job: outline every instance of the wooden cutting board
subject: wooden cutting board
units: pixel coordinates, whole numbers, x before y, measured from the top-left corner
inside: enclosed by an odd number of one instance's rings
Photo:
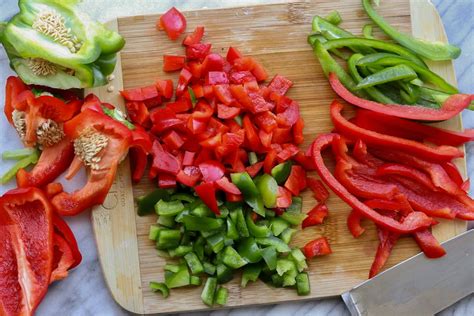
[[[300,102],[302,116],[306,120],[304,148],[319,134],[332,130],[328,107],[334,96],[306,40],[307,35],[311,30],[311,20],[314,15],[325,15],[331,10],[337,9],[343,17],[343,27],[359,35],[362,26],[369,22],[358,0],[335,1],[331,0],[321,0],[226,9],[205,10],[185,12],[188,24],[187,31],[191,31],[198,25],[205,25],[206,30],[205,41],[213,44],[213,51],[224,54],[230,45],[237,47],[245,54],[254,56],[264,65],[270,75],[283,74],[295,83],[288,96]],[[149,228],[156,220],[156,215],[137,217],[133,198],[151,191],[156,186],[147,179],[132,187],[130,179],[129,161],[125,160],[121,165],[114,185],[103,205],[95,208],[91,215],[102,268],[106,282],[115,300],[126,310],[140,314],[174,312],[207,309],[200,299],[201,287],[173,290],[169,298],[165,299],[149,290],[148,285],[150,281],[162,281],[164,276],[163,268],[165,261],[157,255],[154,245],[147,237]],[[327,236],[333,249],[333,255],[310,260],[309,269],[312,290],[309,296],[299,297],[293,289],[274,289],[259,281],[240,290],[240,275],[226,285],[230,293],[227,307],[286,302],[339,295],[366,279],[378,242],[373,224],[366,223],[368,230],[360,239],[353,239],[346,227],[346,217],[350,208],[332,194],[328,206],[331,212],[325,224],[309,228],[296,234],[294,244],[300,246],[317,237]],[[110,82],[115,91],[107,93],[107,87],[92,89],[88,91],[97,94],[102,100],[124,107],[118,90],[152,84],[157,78],[177,80],[177,74],[162,73],[162,54],[185,54],[179,41],[171,42],[164,33],[156,31],[155,24],[160,15],[150,15],[121,18],[111,22],[110,27],[118,30],[126,38],[126,45],[121,54],[115,73],[115,79]],[[412,29],[413,34],[426,39],[446,41],[446,36],[440,19],[434,7],[426,0],[393,0],[384,2],[378,10],[393,25],[405,31]],[[396,246],[386,267],[391,266],[419,252],[418,248],[411,238],[403,238]],[[443,241],[458,234],[466,228],[464,222],[446,221],[433,228],[438,240]],[[454,85],[455,75],[451,61],[431,65],[433,69]],[[458,117],[439,125],[456,130],[462,130],[461,119]],[[309,192],[303,194],[305,212],[315,205],[315,201]],[[464,160],[459,160],[459,165],[464,175],[466,170]]]

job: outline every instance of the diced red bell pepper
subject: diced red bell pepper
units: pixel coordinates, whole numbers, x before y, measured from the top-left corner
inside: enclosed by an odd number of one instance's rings
[[[313,193],[316,200],[320,203],[325,203],[329,197],[329,193],[328,191],[322,182],[322,181],[319,180],[311,177],[307,177],[306,179],[308,187],[312,190]]]
[[[266,112],[259,113],[254,116],[254,120],[256,125],[261,129],[262,129],[268,133],[271,133],[277,126],[276,117],[273,113],[269,111],[264,111]]]
[[[307,187],[306,186],[306,173],[302,167],[298,165],[294,165],[291,167],[291,171],[289,176],[284,185],[286,189],[288,189],[294,196],[298,196],[301,190],[302,190]]]
[[[218,103],[217,108],[218,118],[223,119],[232,119],[239,115],[241,109],[237,107],[234,107],[228,106],[224,104]]]
[[[312,209],[308,212],[307,217],[303,220],[302,225],[303,230],[304,228],[320,224],[322,224],[324,220],[328,214],[328,210],[327,206],[323,203],[319,203]]]
[[[271,91],[275,92],[281,95],[285,95],[289,89],[290,89],[293,84],[294,83],[285,77],[277,74],[274,77],[269,84],[268,87]]]
[[[293,126],[293,137],[295,144],[297,144],[298,145],[303,143],[304,141],[303,128],[304,130],[304,121],[302,117],[299,117],[298,119]]]
[[[247,173],[253,178],[260,172],[263,166],[264,162],[262,161],[261,161],[247,167],[246,168]]]
[[[167,55],[163,55],[163,71],[168,72],[176,71],[181,69],[184,67],[186,58],[185,56]]]
[[[174,112],[168,108],[162,108],[154,110],[150,113],[150,117],[153,124],[152,132],[160,133],[172,127],[183,124],[181,120],[177,118]]]
[[[277,154],[278,161],[279,163],[284,162],[288,160],[294,156],[299,152],[299,148],[293,144],[289,143],[290,144],[284,144],[283,146],[283,150],[281,151]]]
[[[187,166],[183,168],[185,169],[180,170],[177,175],[176,178],[177,181],[189,187],[194,187],[199,180],[200,180],[202,176],[200,171],[198,167],[192,166]]]
[[[255,66],[255,61],[252,57],[244,56],[243,57],[236,59],[233,62],[233,69],[239,71],[248,71],[252,72]]]
[[[246,90],[243,85],[238,85],[232,84],[231,86],[230,84],[230,89],[232,96],[236,99],[238,103],[242,105],[243,108],[249,111],[251,111],[253,107],[253,103]]]
[[[157,80],[156,84],[158,92],[160,93],[160,95],[166,99],[170,99],[172,97],[173,93],[173,84],[172,80]]]
[[[290,127],[294,125],[300,118],[300,114],[298,102],[294,101],[290,103],[290,104],[284,111],[277,114],[277,122],[279,126],[286,127]]]
[[[182,95],[187,89],[187,86],[192,78],[192,73],[188,70],[185,68],[183,68],[180,73],[178,80],[178,83],[176,89],[176,96],[178,97]]]
[[[184,142],[181,136],[176,132],[172,130],[173,131],[168,132],[165,136],[162,137],[163,142],[171,149],[179,149],[184,143]]]
[[[391,252],[393,247],[399,238],[400,234],[389,232],[389,231],[378,228],[379,245],[377,251],[376,255],[372,264],[369,274],[369,278],[371,278],[378,274],[386,262]]]
[[[253,113],[260,113],[268,111],[273,109],[274,105],[271,103],[266,101],[258,92],[246,90],[249,98],[251,102],[251,106],[247,109],[249,110]]]
[[[125,100],[130,101],[144,101],[152,98],[158,96],[158,92],[157,91],[155,87],[155,89],[156,93],[151,93],[149,92],[153,92],[152,87],[153,86],[147,86],[149,87],[139,88],[134,88],[121,91],[120,92],[120,93]]]
[[[144,126],[148,125],[150,122],[149,112],[144,102],[140,101],[133,101],[129,102],[126,102],[126,105],[127,113],[133,123],[138,124]]]
[[[250,149],[254,151],[258,151],[261,146],[261,143],[256,130],[249,116],[245,115],[242,121],[242,125],[245,132],[246,139],[248,143]]]
[[[230,91],[229,86],[228,84],[219,84],[213,86],[213,91],[218,100],[228,106],[231,105],[234,100]],[[209,74],[211,73],[213,72],[209,72]]]
[[[439,109],[432,108],[416,105],[383,104],[360,98],[352,94],[339,80],[336,74],[330,72],[329,77],[329,81],[332,88],[339,96],[351,104],[358,106],[362,108],[397,117],[416,120],[433,121],[443,121],[453,117],[469,106],[474,99],[474,95],[464,94],[456,94],[452,95],[446,99]]]
[[[202,26],[197,26],[193,32],[192,34],[186,36],[184,40],[183,41],[183,45],[188,46],[199,43],[204,35],[204,27]]]
[[[243,196],[241,194],[239,195],[234,194],[226,193],[226,201],[231,202],[239,202],[243,200]]]
[[[267,152],[266,156],[264,160],[264,172],[270,175],[272,168],[276,165],[277,151],[273,149],[268,152]]]
[[[279,208],[288,208],[292,203],[292,194],[290,191],[283,187],[279,186],[278,188],[277,197],[276,207]]]
[[[228,180],[228,178],[224,176],[225,177],[220,178],[219,180],[215,181],[215,184],[218,189],[220,189],[228,194],[235,195],[241,195],[241,193],[237,186]]]
[[[168,152],[164,150],[162,146],[157,139],[153,143],[152,152],[153,162],[152,160],[151,170],[161,173],[166,173],[174,175],[177,175],[180,169],[180,164],[177,158]]]
[[[185,151],[182,163],[183,166],[192,166],[194,162],[194,158],[196,153],[194,152],[189,151]]]
[[[148,159],[147,158],[147,153],[140,147],[133,147],[135,148],[130,148],[130,163],[132,171],[132,179],[134,183],[138,183],[141,179],[142,178],[146,168]]]
[[[195,187],[195,190],[197,194],[204,203],[210,208],[212,212],[219,216],[220,215],[220,211],[218,207],[217,200],[215,194],[215,190],[214,183],[210,182],[206,182],[208,183],[203,183]]]
[[[212,44],[208,43],[196,43],[190,45],[186,47],[186,57],[191,60],[198,59],[196,60],[201,60],[205,58],[210,53]]]
[[[233,64],[235,60],[240,58],[243,56],[238,49],[231,46],[232,47],[229,47],[226,57],[226,59],[229,63]]]
[[[306,155],[304,152],[300,151],[291,159],[296,162],[300,165],[307,171],[311,171],[316,170],[315,167],[314,162],[311,158],[311,157]]]
[[[431,180],[425,173],[415,168],[408,166],[400,164],[388,163],[381,166],[377,169],[377,175],[383,176],[390,175],[397,175],[409,178],[421,184],[434,191],[437,190],[436,189]]]
[[[332,102],[330,109],[331,117],[337,131],[338,131],[350,139],[360,139],[369,145],[386,147],[402,151],[430,161],[435,161],[442,162],[449,161],[455,158],[462,157],[463,155],[462,151],[454,147],[448,146],[430,147],[426,145],[410,140],[403,139],[366,130],[355,125],[348,121],[341,115],[341,111],[343,108],[342,104],[336,100]]]
[[[206,139],[198,143],[203,147],[209,149],[213,149],[221,145],[222,143],[222,134],[220,133],[216,134],[216,135]]]
[[[185,98],[182,98],[174,102],[170,102],[166,104],[166,108],[167,108],[171,110],[175,113],[180,113],[187,112],[188,110],[192,108],[192,104],[190,100]]]
[[[229,76],[230,83],[235,84],[243,84],[247,82],[257,82],[257,81],[254,75],[249,71],[232,71]]]
[[[205,83],[211,85],[229,84],[229,80],[226,73],[223,71],[209,71],[207,74]]]
[[[332,253],[329,243],[326,237],[322,237],[311,241],[306,244],[303,248],[303,252],[306,258],[308,259],[312,258],[316,256],[320,256],[330,254]]]
[[[210,161],[206,161],[199,164],[199,168],[202,174],[204,183],[205,182],[212,182],[216,181],[220,179],[224,176],[225,171],[225,167],[219,162],[215,160],[208,160]]]
[[[209,53],[205,58],[202,64],[203,68],[203,74],[207,74],[210,71],[223,71],[225,61],[219,54],[215,53]]]
[[[258,82],[266,80],[268,78],[268,74],[265,69],[262,65],[255,61],[255,62],[254,66],[252,70],[252,74],[254,75]]]
[[[273,134],[272,142],[275,143],[279,144],[290,143],[293,141],[293,137],[292,133],[291,128],[279,128],[279,127],[274,129]]]
[[[261,129],[258,132],[259,137],[263,147],[266,148],[270,148],[271,144],[272,141],[273,133],[267,133],[265,130]]]
[[[158,179],[158,184],[159,188],[165,189],[169,189],[176,188],[176,176],[169,174],[162,173],[164,174],[159,174]]]
[[[365,232],[365,228],[362,227],[360,221],[361,223],[361,218],[359,214],[355,210],[351,210],[351,211],[347,219],[347,225],[349,230],[355,239],[356,238],[357,238]]]
[[[185,31],[186,27],[186,20],[183,14],[174,7],[173,7],[164,14],[159,18],[159,25],[157,22],[157,28],[164,29],[168,36],[172,40],[176,40],[179,36],[181,34]]]

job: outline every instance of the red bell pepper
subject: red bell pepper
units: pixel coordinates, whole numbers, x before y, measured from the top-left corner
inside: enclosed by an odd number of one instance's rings
[[[192,34],[186,36],[184,40],[183,41],[183,45],[188,46],[190,45],[199,43],[204,35],[204,27],[202,26],[197,26],[193,32]]]
[[[129,147],[132,145],[133,137],[131,130],[123,124],[104,114],[87,108],[71,120],[64,124],[64,130],[67,137],[74,141],[75,147],[76,160],[81,160],[83,164],[91,168],[86,185],[82,188],[72,193],[63,192],[57,195],[52,199],[52,203],[59,214],[66,216],[75,215],[92,206],[103,202],[114,180],[118,165],[127,155]]]
[[[202,74],[205,75],[210,71],[223,71],[225,63],[225,60],[219,54],[215,53],[209,53],[204,59],[202,65]]]
[[[164,149],[157,139],[153,143],[152,151],[152,155],[153,159],[152,164],[150,170],[151,173],[166,173],[174,175],[177,175],[180,169],[180,164],[177,158]]]
[[[126,107],[127,113],[133,123],[143,126],[146,126],[150,124],[150,117],[148,109],[144,102],[140,101],[133,101],[129,102],[126,102]]]
[[[27,87],[20,78],[12,76],[7,78],[5,92],[5,98],[4,113],[8,121],[13,125],[12,114],[13,111],[21,105],[17,104],[19,96],[22,92],[30,90]]]
[[[290,89],[293,84],[293,82],[283,76],[277,74],[271,81],[268,86],[268,88],[272,91],[280,94],[281,95],[285,95],[289,89]]]
[[[322,224],[324,220],[328,214],[328,210],[327,206],[323,203],[319,203],[312,209],[308,212],[307,217],[303,220],[302,225],[303,230],[304,228],[320,224]]]
[[[248,143],[250,151],[251,150],[255,151],[259,151],[260,146],[261,148],[261,143],[254,125],[253,124],[249,116],[247,115],[243,118],[242,123],[245,133],[246,140]]]
[[[306,244],[303,248],[303,252],[306,258],[308,259],[312,258],[316,256],[320,256],[330,254],[332,253],[329,243],[326,237],[322,237],[311,241]]]
[[[353,236],[354,238],[358,238],[360,236],[365,232],[365,227],[364,229],[361,225],[361,218],[357,211],[353,210],[351,210],[347,219],[347,226],[350,232]]]
[[[200,198],[211,210],[214,213],[218,216],[220,215],[220,211],[217,204],[217,200],[215,194],[215,190],[214,183],[210,182],[206,182],[208,183],[203,183],[195,187],[195,190],[197,194]]]
[[[264,162],[262,161],[261,161],[247,167],[246,168],[247,173],[253,178],[260,172],[263,166]]]
[[[198,166],[203,176],[203,181],[206,182],[213,182],[220,179],[224,176],[225,171],[225,167],[219,162],[214,160],[211,160],[200,163]]]
[[[40,189],[33,188],[22,188],[9,191],[0,198],[0,315],[33,315],[37,307],[46,293],[50,280],[53,261],[53,224],[52,219],[53,209],[47,198]]]
[[[338,134],[322,134],[316,138],[311,147],[312,156],[318,173],[323,182],[328,186],[344,201],[363,216],[370,219],[380,226],[397,233],[409,233],[427,228],[432,224],[432,220],[422,212],[414,212],[408,215],[406,219],[402,222],[399,222],[391,218],[381,215],[361,202],[349,192],[347,190],[340,182],[338,182],[326,167],[322,155],[322,151],[340,137]]]
[[[179,36],[181,34],[185,31],[186,27],[186,20],[183,14],[174,7],[171,8],[159,18],[159,23],[157,23],[157,28],[164,29],[168,36],[172,40],[176,40]]]
[[[298,165],[294,165],[291,167],[291,171],[284,185],[284,187],[290,191],[294,196],[298,196],[301,190],[304,190],[306,187],[306,173],[302,167]]]
[[[295,145],[290,143],[291,144],[284,144],[283,146],[283,150],[281,151],[277,154],[278,161],[279,163],[284,162],[288,160],[294,156],[299,152],[299,148]]]
[[[166,144],[167,148],[171,150],[175,150],[180,148],[183,146],[184,142],[183,138],[176,132],[174,130],[170,130],[166,135],[162,137],[163,142]]]
[[[147,155],[148,155],[144,149],[140,147],[133,147],[135,148],[130,148],[130,164],[132,171],[132,180],[134,183],[138,183],[140,181],[144,174],[147,164],[148,158],[147,160]]]
[[[415,168],[400,164],[389,163],[381,166],[377,169],[377,174],[381,176],[392,175],[398,175],[404,177],[409,178],[423,185],[433,191],[437,191],[431,180],[426,174],[419,170]]]
[[[217,84],[213,86],[213,91],[218,100],[224,104],[228,106],[231,106],[234,102],[235,101],[230,91],[229,85],[223,80],[225,82],[220,82],[223,84]],[[209,72],[209,74],[215,73],[217,72]]]
[[[178,172],[178,173],[176,177],[176,181],[181,183],[189,187],[194,187],[199,180],[201,179],[202,175],[198,167],[192,166],[187,166]]]
[[[215,180],[215,184],[216,188],[220,189],[228,194],[235,195],[241,195],[241,193],[237,186],[231,182],[229,181],[227,177],[223,177],[216,181]]]
[[[53,238],[54,248],[54,252],[51,276],[50,279],[50,283],[66,278],[71,267],[74,263],[74,258],[70,247],[63,237],[56,233],[54,233]]]
[[[284,111],[277,114],[277,121],[280,127],[292,127],[300,118],[299,104],[295,101],[292,101],[290,104]]]
[[[275,114],[269,111],[264,112],[256,114],[254,117],[255,124],[261,129],[268,133],[271,133],[278,126],[277,123]]]
[[[307,177],[306,180],[308,186],[311,190],[312,191],[315,198],[319,203],[325,203],[329,197],[329,193],[322,182],[319,180],[311,177]]]
[[[353,121],[357,126],[383,134],[419,141],[427,141],[439,145],[448,145],[456,147],[468,142],[474,140],[474,130],[472,129],[465,130],[464,132],[456,132],[431,126],[384,114],[362,109],[358,109]]]
[[[52,217],[54,228],[54,232],[63,238],[67,243],[71,251],[74,260],[73,264],[68,268],[71,269],[79,265],[82,260],[82,256],[78,247],[76,239],[71,229],[67,223],[57,214],[53,213]]]
[[[233,47],[229,47],[226,57],[226,59],[229,63],[233,64],[235,61],[235,60],[240,58],[243,57],[243,56],[238,49]]]
[[[369,274],[369,278],[371,278],[378,274],[386,262],[391,252],[393,247],[401,235],[379,228],[377,229],[378,233],[379,243],[374,261],[373,262]]]
[[[184,67],[186,58],[185,56],[167,55],[163,55],[163,71],[168,72],[176,71],[181,69]]]
[[[292,203],[292,194],[290,191],[283,187],[279,186],[278,188],[277,197],[276,207],[279,208],[285,208],[289,207]]]
[[[303,128],[304,130],[304,121],[302,117],[299,117],[298,119],[293,126],[293,137],[295,144],[297,144],[298,145],[303,143],[304,141]]]
[[[210,53],[212,44],[207,43],[194,43],[196,44],[191,44],[186,47],[186,57],[191,60],[201,60],[205,58]],[[201,74],[202,69],[199,66],[198,68],[192,67],[192,71],[196,78],[199,78]],[[197,64],[194,65],[197,66]]]
[[[236,117],[236,116],[240,114],[241,109],[237,107],[231,107],[224,104],[219,103],[217,106],[217,108],[218,118],[223,119],[232,119]]]
[[[335,73],[329,73],[329,81],[332,88],[340,97],[349,103],[365,109],[370,110],[392,116],[409,119],[428,121],[440,121],[449,119],[460,113],[463,109],[467,108],[474,99],[474,95],[462,94],[458,94],[452,95],[442,104],[440,109],[436,109],[415,105],[384,104],[360,98],[349,91],[339,80]]]
[[[192,78],[192,73],[188,70],[186,68],[182,68],[178,79],[178,83],[176,87],[176,96],[179,97],[187,90],[187,87]]]
[[[360,139],[366,143],[366,144],[385,148],[396,149],[430,161],[437,161],[442,162],[449,161],[455,158],[463,157],[463,152],[454,147],[450,146],[429,147],[423,144],[413,141],[382,134],[361,128],[353,124],[344,118],[341,114],[341,110],[343,109],[343,105],[336,100],[332,102],[330,109],[331,118],[337,131],[350,139]]]
[[[444,256],[446,253],[445,249],[443,248],[429,230],[425,230],[418,232],[414,233],[413,237],[425,255],[429,258],[438,258]]]
[[[176,188],[177,182],[176,176],[171,174],[170,174],[163,173],[158,176],[158,187],[164,189],[172,189]]]
[[[257,80],[253,74],[249,71],[231,71],[229,75],[229,79],[231,84],[244,84],[247,82],[256,82]]]
[[[156,86],[159,93],[162,97],[166,99],[170,99],[172,97],[173,93],[173,84],[172,80],[159,80],[156,82]]]
[[[442,164],[442,166],[445,171],[449,176],[454,183],[461,187],[465,182],[462,177],[458,169],[454,163],[450,162],[445,162],[447,163]]]
[[[53,181],[67,169],[71,163],[74,157],[74,152],[73,143],[67,138],[65,138],[53,146],[44,148],[37,163],[30,172],[23,169],[21,169],[17,172],[16,177],[18,187],[42,187]]]

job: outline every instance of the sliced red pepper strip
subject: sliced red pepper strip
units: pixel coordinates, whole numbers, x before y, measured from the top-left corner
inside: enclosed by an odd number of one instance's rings
[[[53,213],[52,217],[54,228],[55,233],[59,235],[64,238],[68,245],[71,251],[72,255],[74,259],[74,263],[70,266],[69,270],[79,265],[82,260],[82,256],[79,249],[76,239],[71,229],[67,223],[57,214]]]
[[[343,99],[349,103],[365,109],[370,110],[388,115],[409,119],[429,121],[440,121],[449,119],[460,113],[463,109],[467,108],[474,99],[474,95],[460,94],[451,95],[442,105],[440,109],[436,109],[415,105],[383,104],[361,98],[351,93],[339,80],[339,79],[335,73],[329,73],[329,82],[333,90]]]
[[[306,244],[303,248],[303,252],[306,258],[308,259],[312,258],[316,256],[320,256],[330,254],[332,253],[329,243],[326,237],[322,237],[311,241]]]
[[[340,113],[344,106],[335,99],[330,105],[331,118],[337,131],[350,139],[360,139],[366,143],[366,144],[385,148],[396,149],[430,161],[435,161],[442,162],[449,161],[455,158],[463,157],[463,152],[454,147],[450,146],[429,147],[418,142],[413,141],[382,134],[361,128],[346,120]]]
[[[381,215],[361,202],[349,192],[347,190],[341,183],[337,181],[325,165],[322,155],[322,151],[340,137],[338,134],[323,134],[318,136],[312,145],[312,156],[315,163],[317,172],[324,183],[328,186],[343,200],[351,207],[357,211],[363,216],[370,219],[380,226],[397,233],[409,233],[427,228],[432,224],[432,220],[422,212],[414,212],[408,215],[406,219],[401,223],[391,218]]]
[[[54,238],[53,236],[54,244],[53,272],[52,270],[50,281],[52,283],[56,281],[64,279],[68,276],[68,271],[74,263],[74,258],[71,250],[68,244],[65,239],[58,234],[54,232]]]
[[[423,230],[425,231],[420,231],[413,234],[413,236],[420,248],[428,258],[438,258],[444,256],[446,253],[445,249],[442,247],[433,235],[429,230]]]
[[[383,134],[420,141],[427,141],[439,145],[448,145],[456,147],[468,142],[474,140],[474,129],[468,129],[462,132],[457,132],[439,128],[380,113],[362,109],[358,109],[353,121],[357,126]]]
[[[324,220],[328,214],[328,210],[327,206],[323,203],[319,203],[312,209],[308,212],[307,217],[303,220],[302,225],[303,230],[304,228],[320,224],[322,224]]]
[[[451,162],[447,162],[443,164],[442,165],[442,166],[446,173],[448,174],[452,181],[454,181],[459,187],[463,186],[464,182],[464,181],[458,169],[455,164]]]
[[[46,293],[51,277],[53,258],[53,226],[52,219],[53,209],[47,198],[41,190],[34,188],[21,188],[8,191],[0,199],[0,285],[0,314],[5,315],[33,315],[37,307]]]
[[[353,210],[352,209],[347,219],[347,226],[354,238],[358,238],[360,236],[365,232],[365,227],[364,229],[361,225],[361,217],[358,213],[357,211]]]
[[[329,193],[328,191],[322,182],[318,179],[316,179],[311,177],[307,177],[306,180],[308,186],[312,191],[316,200],[320,203],[325,203],[329,197]]]
[[[215,182],[216,187],[229,194],[234,195],[241,195],[241,193],[237,186],[231,182],[229,181],[227,177],[222,177],[222,178],[216,181]]]
[[[294,196],[298,196],[301,190],[302,190],[307,187],[306,186],[306,173],[302,167],[298,165],[294,165],[291,167],[291,171],[284,185],[284,187],[290,191]]]
[[[379,228],[377,230],[378,233],[379,243],[376,254],[369,273],[369,278],[371,278],[378,274],[383,266],[384,266],[389,257],[394,245],[397,241],[401,235]]]
[[[41,154],[37,164],[33,168],[30,172],[23,169],[19,170],[16,175],[17,185],[20,187],[28,187],[32,186],[37,187],[42,187],[53,181],[67,169],[71,163],[74,157],[74,152],[73,143],[68,138],[64,138],[62,141],[50,147],[45,147]]]
[[[216,191],[215,190],[214,183],[210,182],[206,182],[208,183],[203,183],[195,187],[195,190],[197,194],[204,203],[210,208],[212,212],[219,216],[220,215],[220,211],[218,207],[217,200],[215,195]]]
[[[147,164],[148,158],[147,160],[147,155],[148,155],[143,148],[139,147],[134,147],[136,148],[130,148],[130,163],[132,171],[132,179],[134,183],[138,183],[141,179],[143,177]]]
[[[409,178],[417,182],[434,191],[437,191],[433,184],[430,178],[424,173],[415,168],[410,167],[405,165],[392,163],[388,163],[381,166],[377,169],[377,174],[381,176],[390,175],[398,175],[404,177]]]

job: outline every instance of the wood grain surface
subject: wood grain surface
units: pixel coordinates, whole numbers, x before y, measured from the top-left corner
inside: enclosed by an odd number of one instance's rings
[[[270,75],[283,74],[295,83],[288,95],[300,103],[302,115],[306,123],[304,148],[319,134],[332,130],[328,107],[334,96],[306,40],[307,35],[311,30],[311,20],[314,15],[324,15],[337,8],[343,18],[342,27],[358,35],[362,26],[369,22],[358,0],[335,1],[329,0],[310,1],[227,9],[191,11],[184,13],[187,19],[187,31],[191,32],[198,25],[204,25],[206,30],[205,41],[212,43],[212,51],[225,54],[229,46],[235,46],[245,54],[254,56],[267,70]],[[148,289],[149,281],[163,281],[165,260],[158,256],[153,242],[148,240],[148,227],[156,221],[156,216],[137,217],[132,197],[142,195],[157,187],[146,178],[132,188],[128,160],[121,165],[118,177],[104,205],[94,208],[92,219],[102,267],[106,281],[115,300],[128,311],[141,314],[175,312],[207,309],[200,299],[201,287],[173,290],[169,298],[165,299]],[[233,281],[225,285],[229,290],[228,307],[247,305],[277,303],[339,295],[366,279],[378,242],[373,224],[366,222],[367,232],[358,239],[353,239],[346,227],[346,218],[350,208],[332,193],[328,205],[330,213],[325,224],[299,231],[294,238],[293,245],[302,246],[309,240],[322,236],[327,236],[333,249],[333,255],[314,259],[309,261],[309,272],[312,289],[309,296],[299,298],[294,290],[272,288],[260,282],[250,284],[244,289],[239,288],[240,275],[236,275]],[[123,88],[130,88],[153,84],[157,78],[177,80],[177,74],[163,73],[162,68],[162,54],[185,54],[179,40],[175,42],[170,41],[163,32],[157,32],[155,24],[160,15],[125,17],[111,23],[126,39],[126,45],[121,54],[121,63],[117,64],[115,78],[111,83],[116,91],[106,92],[107,87],[97,88],[87,91],[98,94],[102,100],[123,106],[117,91]],[[444,30],[435,8],[426,0],[393,0],[383,2],[378,11],[395,27],[408,32],[412,29],[415,35],[423,38],[446,41]],[[396,246],[386,266],[389,267],[419,252],[418,247],[411,238],[402,238]],[[466,226],[463,222],[446,221],[435,227],[435,235],[443,241],[465,230]],[[433,69],[450,82],[456,84],[452,62],[431,64]],[[310,193],[303,193],[303,208],[305,213],[317,203]],[[456,130],[462,129],[461,120],[457,117],[440,125]],[[459,159],[458,164],[465,176],[465,160]],[[348,106],[346,112],[349,116],[352,111]]]

